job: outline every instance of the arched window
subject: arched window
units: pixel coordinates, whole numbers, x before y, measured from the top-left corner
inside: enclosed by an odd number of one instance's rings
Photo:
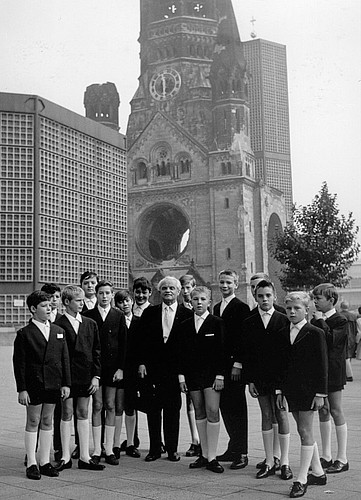
[[[157,176],[167,176],[171,175],[171,151],[169,145],[166,143],[161,143],[153,149],[152,154],[152,163],[156,168],[156,172]]]

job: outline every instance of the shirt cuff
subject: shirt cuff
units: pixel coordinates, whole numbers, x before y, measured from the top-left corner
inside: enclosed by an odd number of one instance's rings
[[[224,376],[222,375],[216,375],[216,379],[218,380],[222,380],[223,381],[224,380]]]
[[[283,392],[279,389],[276,389],[275,392],[276,395],[281,395],[282,393]]]
[[[238,362],[234,362],[233,364],[233,368],[243,369],[242,368],[242,363]]]
[[[326,398],[327,396],[327,394],[316,393],[315,396],[315,397],[319,397]]]
[[[185,381],[185,379],[184,375],[180,374],[178,376],[179,383],[184,383]]]

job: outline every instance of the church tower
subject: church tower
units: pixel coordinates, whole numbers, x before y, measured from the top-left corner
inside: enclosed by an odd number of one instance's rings
[[[254,156],[250,144],[250,135],[247,68],[234,14],[231,0],[141,0],[141,18],[140,47],[141,69],[138,88],[132,100],[127,132],[128,146],[128,194],[129,254],[132,276],[144,275],[154,283],[163,274],[169,273],[178,277],[193,270],[217,292],[217,274],[223,267],[237,270],[241,278],[238,295],[247,301],[249,277],[257,271],[268,271],[267,239],[273,226],[282,227],[285,221],[284,199],[279,191],[260,184],[255,178]]]

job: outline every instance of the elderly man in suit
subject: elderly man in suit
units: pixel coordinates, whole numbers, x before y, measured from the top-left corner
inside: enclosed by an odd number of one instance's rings
[[[147,415],[150,444],[149,452],[145,459],[148,463],[161,457],[161,424],[163,411],[163,429],[166,449],[169,461],[178,462],[180,458],[177,453],[181,402],[181,398],[177,370],[177,346],[175,330],[180,323],[193,315],[192,311],[177,303],[177,298],[181,290],[181,285],[178,279],[167,275],[159,283],[158,288],[162,300],[161,304],[148,308],[143,312],[139,326],[139,376],[147,381],[149,404]]]

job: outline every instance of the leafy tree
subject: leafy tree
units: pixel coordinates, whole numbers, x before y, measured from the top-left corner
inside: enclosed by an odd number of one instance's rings
[[[282,266],[279,278],[285,289],[298,289],[302,288],[309,289],[323,282],[330,282],[339,287],[345,287],[350,279],[347,275],[347,270],[357,258],[360,248],[356,238],[359,229],[356,225],[351,212],[347,216],[339,215],[339,210],[336,202],[337,196],[329,193],[327,183],[324,182],[319,193],[315,197],[310,205],[298,207],[294,206],[292,221],[287,224],[283,232],[276,234],[270,249],[275,259],[280,262]]]

